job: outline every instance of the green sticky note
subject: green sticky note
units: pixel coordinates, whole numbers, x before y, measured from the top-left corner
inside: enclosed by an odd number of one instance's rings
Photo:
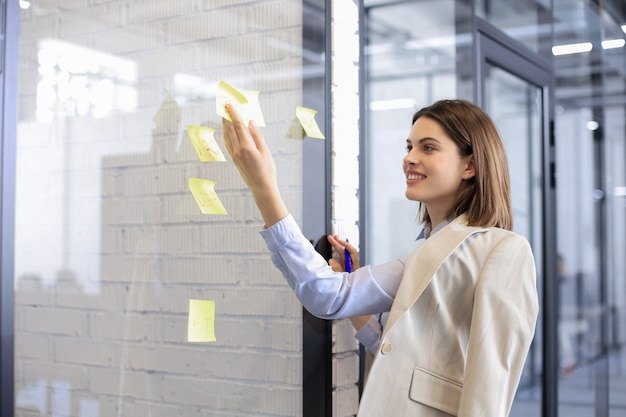
[[[226,210],[215,191],[216,182],[209,180],[197,178],[189,178],[188,185],[199,207],[204,214],[227,214]]]
[[[215,302],[211,300],[201,300],[189,299],[189,306],[188,333],[188,342],[208,342],[217,341],[214,332],[215,310]]]

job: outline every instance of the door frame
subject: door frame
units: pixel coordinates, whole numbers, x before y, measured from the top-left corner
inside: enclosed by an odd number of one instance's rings
[[[488,65],[496,66],[540,88],[542,92],[542,142],[541,146],[542,166],[542,237],[542,264],[538,272],[543,277],[540,290],[542,294],[541,304],[542,370],[541,374],[542,392],[541,404],[542,416],[557,416],[558,402],[558,299],[556,227],[555,152],[554,127],[554,72],[552,63],[480,18],[476,18],[474,49],[474,72],[476,81],[474,85],[474,101],[480,106],[486,106],[485,81],[487,77]]]

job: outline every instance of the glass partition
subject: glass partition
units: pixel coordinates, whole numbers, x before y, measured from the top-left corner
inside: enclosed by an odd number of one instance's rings
[[[514,215],[514,231],[527,238],[532,247],[538,272],[537,283],[540,305],[543,298],[542,288],[544,278],[541,273],[544,263],[543,254],[544,232],[542,228],[544,217],[542,194],[543,175],[542,162],[544,111],[543,89],[497,66],[488,64],[485,81],[485,107],[500,131],[506,150],[511,179],[511,196]],[[510,416],[518,416],[541,415],[541,374],[545,370],[542,352],[542,330],[544,322],[544,312],[540,309],[534,341],[528,354],[515,401]]]
[[[368,38],[366,47],[367,75],[368,126],[366,139],[368,148],[367,177],[364,181],[368,198],[365,216],[367,263],[376,264],[409,255],[422,228],[417,217],[418,204],[405,198],[405,179],[402,170],[402,159],[406,152],[405,142],[411,127],[412,114],[418,109],[439,99],[463,97],[465,90],[461,91],[458,87],[464,80],[457,78],[458,65],[470,67],[468,55],[459,51],[471,49],[471,33],[458,32],[456,15],[461,15],[460,6],[453,0],[437,0],[412,3],[398,1],[379,4],[366,5]]]
[[[626,316],[625,249],[625,207],[624,200],[626,180],[624,139],[625,133],[624,33],[620,25],[624,24],[624,9],[614,8],[614,2],[597,3],[590,1],[561,0],[555,3],[555,15],[559,22],[555,35],[555,47],[556,111],[557,186],[560,315],[559,338],[562,343],[559,350],[560,383],[559,388],[559,415],[591,415],[624,416],[626,408],[623,392],[626,385],[624,369],[626,357],[624,325]]]
[[[475,0],[476,15],[484,19],[505,33],[509,37],[519,42],[531,50],[545,57],[549,57],[552,38],[553,23],[552,16],[553,0],[514,1],[502,0]]]
[[[251,197],[229,158],[214,160],[226,152],[222,143],[219,97],[238,98],[235,93],[218,88],[223,80],[246,96],[251,112],[256,99],[263,114],[265,137],[276,158],[280,186],[296,220],[302,222],[302,128],[297,125],[294,108],[302,104],[305,78],[323,75],[323,38],[303,40],[303,14],[322,11],[315,2],[214,0],[199,2],[142,1],[126,2],[23,2],[20,33],[15,266],[15,416],[53,415],[58,416],[296,416],[302,414],[302,307],[271,262],[258,232],[264,226]]]

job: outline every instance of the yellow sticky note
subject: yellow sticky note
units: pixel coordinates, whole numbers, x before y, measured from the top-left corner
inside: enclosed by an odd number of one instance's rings
[[[216,182],[209,180],[194,178],[189,178],[189,187],[199,207],[204,214],[227,214],[227,212],[215,191]]]
[[[245,106],[247,114],[250,120],[254,120],[257,126],[265,126],[265,122],[260,106],[259,99],[258,99],[260,92],[252,90],[239,90],[246,98],[249,102]]]
[[[218,145],[214,137],[215,129],[209,127],[203,126],[190,125],[188,128],[188,134],[201,161],[205,162],[216,161],[226,161],[225,157]]]
[[[307,136],[314,138],[321,139],[325,139],[325,136],[324,136],[315,120],[315,116],[318,111],[308,108],[297,106],[296,109],[296,116],[300,122]]]
[[[188,333],[188,342],[208,342],[217,341],[214,332],[215,310],[215,302],[210,300],[198,300],[190,299],[189,304]]]
[[[259,92],[257,91],[238,89],[223,81],[219,81],[216,93],[216,110],[218,115],[230,121],[231,121],[230,115],[226,111],[225,106],[228,102],[233,105],[247,126],[250,120],[254,120],[257,126],[265,126],[265,122],[260,107],[258,100]]]

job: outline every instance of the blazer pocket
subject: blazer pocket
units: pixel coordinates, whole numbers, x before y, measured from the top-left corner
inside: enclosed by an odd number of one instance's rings
[[[463,385],[422,368],[416,367],[413,372],[410,388],[409,396],[412,400],[452,415],[457,416],[463,389]]]

